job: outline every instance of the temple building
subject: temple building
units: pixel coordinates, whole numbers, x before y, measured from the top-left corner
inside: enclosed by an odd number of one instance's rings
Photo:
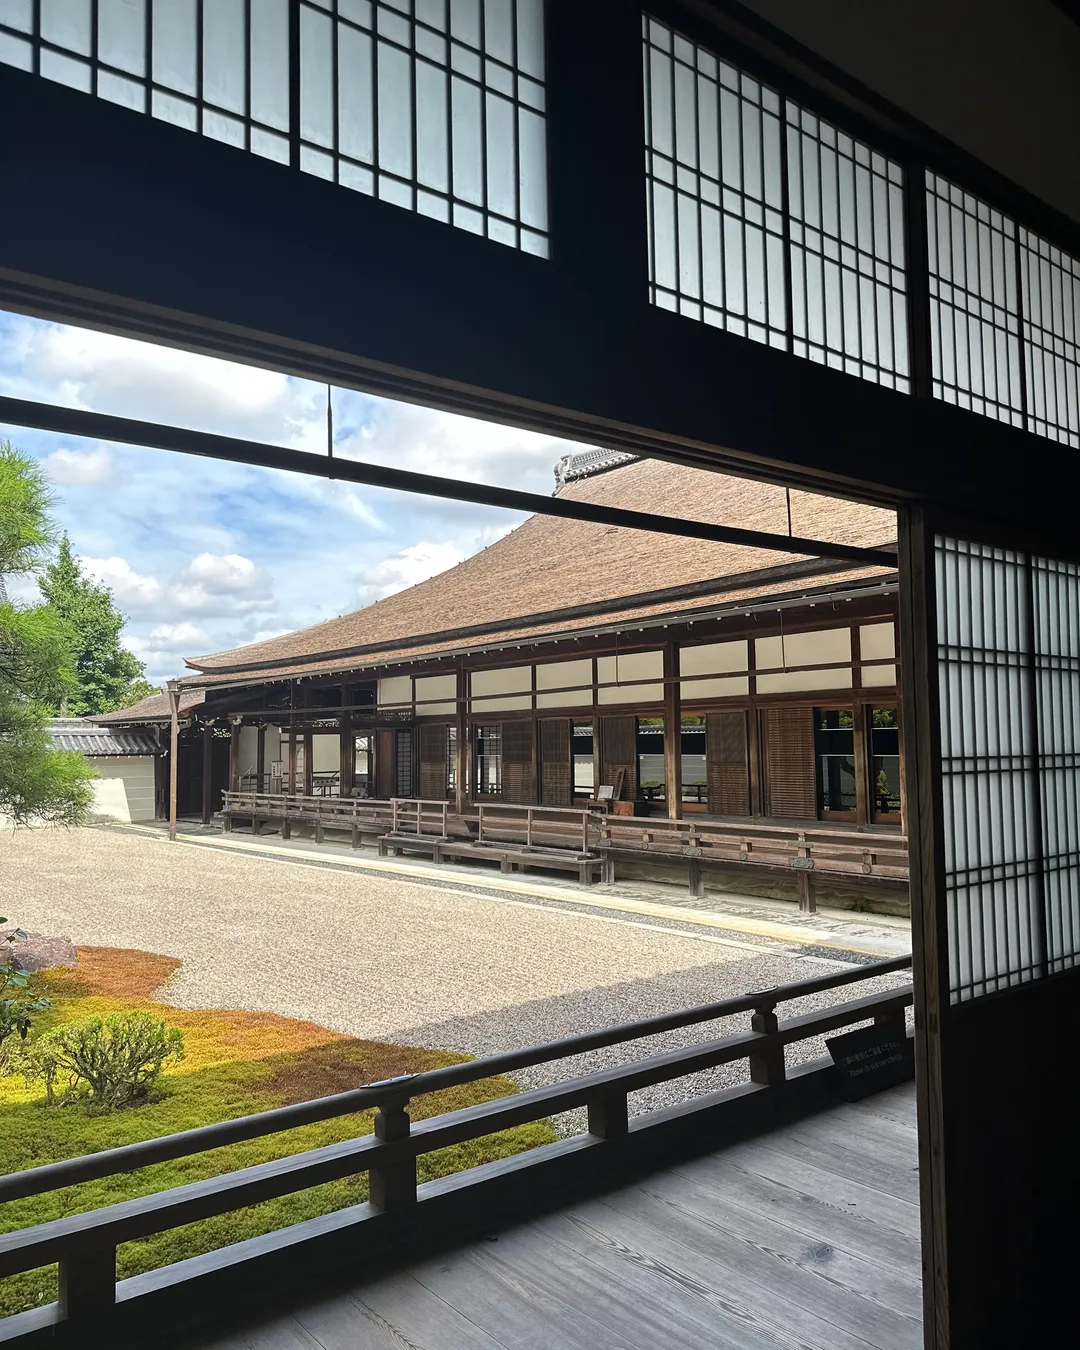
[[[900,833],[904,811],[897,703],[897,573],[893,570],[535,515],[475,556],[413,587],[339,618],[231,651],[186,660],[192,672],[180,681],[183,724],[178,750],[178,810],[210,820],[222,807],[222,792],[244,790],[281,797],[446,800],[461,817],[486,802],[566,808],[605,800],[615,815],[796,824],[819,822]],[[556,469],[556,494],[620,508],[649,502],[654,512],[871,548],[895,544],[895,517],[884,509],[614,452],[590,450],[566,457]],[[168,723],[167,694],[100,720],[132,726]],[[166,813],[166,760],[159,760],[159,814]]]

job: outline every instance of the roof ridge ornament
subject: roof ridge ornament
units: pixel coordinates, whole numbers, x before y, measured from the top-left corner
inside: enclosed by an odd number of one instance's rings
[[[555,467],[554,472],[556,485],[554,495],[569,483],[619,467],[627,463],[635,461],[638,457],[630,453],[601,447],[595,447],[562,456]]]

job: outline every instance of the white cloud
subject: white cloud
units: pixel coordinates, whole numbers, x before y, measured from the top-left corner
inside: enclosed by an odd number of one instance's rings
[[[395,593],[448,569],[464,559],[471,552],[452,541],[423,541],[407,547],[367,568],[360,575],[357,590],[360,603],[367,604]]]
[[[98,484],[107,482],[113,477],[114,469],[113,459],[108,449],[104,447],[88,450],[73,450],[65,447],[54,451],[43,459],[42,464],[53,481],[59,484]]]
[[[150,630],[149,641],[159,649],[189,653],[194,646],[205,643],[209,640],[205,632],[195,624],[187,621],[173,624],[165,623],[156,625]]]
[[[86,572],[98,582],[107,586],[112,592],[120,608],[124,610],[143,611],[154,609],[159,605],[163,589],[161,583],[157,578],[136,572],[124,558],[117,556],[106,558],[83,557],[78,559]]]
[[[343,436],[335,451],[342,456],[440,476],[549,494],[554,488],[554,467],[561,456],[583,447],[543,434],[414,405],[357,396],[338,390],[334,397]]]
[[[215,555],[205,551],[192,559],[182,570],[170,590],[175,603],[182,611],[224,614],[268,609],[273,607],[271,582],[249,558],[239,554]]]
[[[228,594],[247,593],[265,589],[265,580],[252,560],[240,554],[213,555],[207,551],[194,557],[181,572],[181,580],[200,587],[209,594]]]
[[[323,450],[319,431],[325,424],[325,387],[272,371],[101,332],[24,319],[21,326],[30,328],[16,384],[24,391],[47,392],[50,402],[304,448]]]

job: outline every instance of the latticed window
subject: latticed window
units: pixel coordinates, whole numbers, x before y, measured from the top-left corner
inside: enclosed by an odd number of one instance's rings
[[[165,121],[543,257],[548,251],[545,99],[544,0],[296,0],[116,0],[0,0],[0,61]]]
[[[648,15],[644,19],[646,151],[651,297],[657,305],[901,391],[910,389],[902,171],[898,163]]]

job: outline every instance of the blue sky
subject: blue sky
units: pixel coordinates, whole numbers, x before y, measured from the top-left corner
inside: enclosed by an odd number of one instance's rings
[[[54,487],[56,516],[88,572],[109,585],[128,620],[123,639],[147,665],[147,676],[157,683],[183,670],[183,658],[222,650],[338,615],[425,579],[493,542],[523,518],[515,513],[150,450],[0,426],[0,436],[41,461]],[[325,453],[326,385],[141,342],[0,312],[0,392],[11,396],[172,424]],[[336,455],[549,494],[558,457],[577,447],[561,440],[336,388],[333,395]],[[12,590],[30,599],[37,587],[26,580]]]

